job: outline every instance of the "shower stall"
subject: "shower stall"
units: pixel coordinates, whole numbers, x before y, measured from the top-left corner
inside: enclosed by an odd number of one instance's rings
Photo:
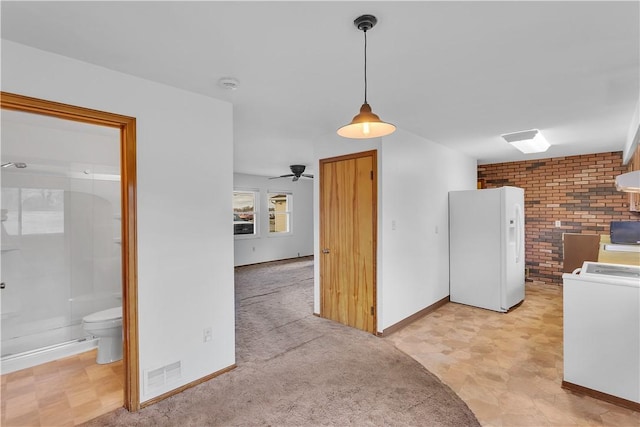
[[[0,270],[2,285],[0,292],[2,374],[94,348],[97,342],[82,330],[82,318],[91,313],[122,305],[121,242],[121,198],[119,156],[119,130],[26,113],[2,110],[1,185],[1,247]]]

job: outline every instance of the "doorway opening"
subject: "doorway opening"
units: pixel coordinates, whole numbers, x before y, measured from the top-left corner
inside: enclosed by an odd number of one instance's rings
[[[119,216],[119,236],[113,235],[108,239],[103,239],[113,250],[113,245],[120,245],[121,285],[120,291],[122,307],[124,392],[124,407],[131,411],[136,411],[140,408],[139,395],[139,383],[137,317],[137,258],[136,235],[136,139],[135,118],[3,92],[0,95],[0,107],[8,112],[18,112],[109,128],[116,131],[120,164],[115,174],[103,169],[102,177],[119,174],[120,200],[120,214],[116,213],[111,216],[108,227],[111,232],[115,229],[113,221]],[[40,191],[39,194],[26,194],[34,197],[35,206],[46,206],[48,209],[35,209],[36,215],[49,215],[48,229],[56,231],[65,226],[67,220],[62,218],[60,211],[64,212],[65,201],[69,202],[63,193],[58,194],[54,191]],[[29,229],[29,218],[23,216],[16,227],[21,227],[22,235]],[[11,164],[7,168],[26,162],[9,159],[5,162],[3,151],[3,163]],[[90,169],[83,169],[78,173],[85,175],[99,173]],[[91,204],[95,206],[96,194],[89,196],[84,195],[79,198],[91,199]],[[17,200],[24,200],[25,194],[20,194]],[[111,188],[101,195],[114,193]],[[24,210],[24,203],[20,203],[20,209]],[[22,185],[19,192],[25,189]],[[101,201],[108,198],[100,197]]]
[[[2,219],[0,225],[2,248],[1,256],[2,274],[2,375],[86,351],[97,346],[98,340],[84,330],[81,320],[90,314],[122,305],[121,246],[121,213],[119,129],[92,125],[19,111],[4,110],[2,114],[2,193],[1,197]]]

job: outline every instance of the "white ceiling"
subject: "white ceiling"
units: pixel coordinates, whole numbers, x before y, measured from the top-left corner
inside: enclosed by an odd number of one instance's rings
[[[2,38],[231,102],[234,106],[235,171],[268,176],[289,173],[288,164],[306,163],[312,173],[312,144],[351,120],[363,102],[363,34],[353,26],[353,19],[364,13],[375,15],[380,22],[368,34],[368,99],[375,113],[400,128],[465,153],[485,163],[623,150],[640,92],[640,5],[639,1],[497,2],[393,2],[292,2],[1,2]],[[538,127],[553,146],[540,156],[523,155],[500,139],[500,134]],[[232,76],[241,82],[236,92],[217,87],[218,78]]]

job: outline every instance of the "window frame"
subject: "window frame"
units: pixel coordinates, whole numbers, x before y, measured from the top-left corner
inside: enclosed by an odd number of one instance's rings
[[[279,237],[288,236],[293,234],[293,213],[294,207],[293,196],[293,192],[289,190],[285,191],[267,190],[267,207],[269,224],[268,237]],[[276,196],[279,195],[286,195],[287,208],[285,212],[279,213],[274,212],[274,216],[277,215],[286,215],[288,227],[288,231],[284,232],[271,231],[271,214],[270,205],[272,196]]]
[[[232,210],[235,217],[236,213],[235,206],[234,207],[233,199],[236,193],[249,193],[253,194],[254,203],[253,210],[254,211],[250,211],[253,216],[253,233],[249,234],[250,233],[242,234],[243,233],[235,234],[235,226],[233,232],[234,239],[247,239],[258,238],[260,233],[259,221],[260,215],[260,192],[258,189],[244,188],[234,188],[232,198]]]

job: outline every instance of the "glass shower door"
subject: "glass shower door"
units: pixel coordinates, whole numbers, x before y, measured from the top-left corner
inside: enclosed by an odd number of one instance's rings
[[[3,283],[5,287],[2,291],[1,307],[2,319],[2,357],[33,350],[73,339],[68,328],[70,307],[69,266],[68,258],[69,248],[65,227],[65,180],[48,180],[25,173],[15,172],[3,167],[1,200],[2,210],[2,250],[0,262]]]
[[[86,336],[81,324],[82,318],[91,313],[122,305],[120,225],[121,204],[120,179],[119,129],[73,122],[66,120],[3,110],[2,119],[1,186],[1,237],[0,273],[4,288],[0,291],[2,359],[80,340]]]

